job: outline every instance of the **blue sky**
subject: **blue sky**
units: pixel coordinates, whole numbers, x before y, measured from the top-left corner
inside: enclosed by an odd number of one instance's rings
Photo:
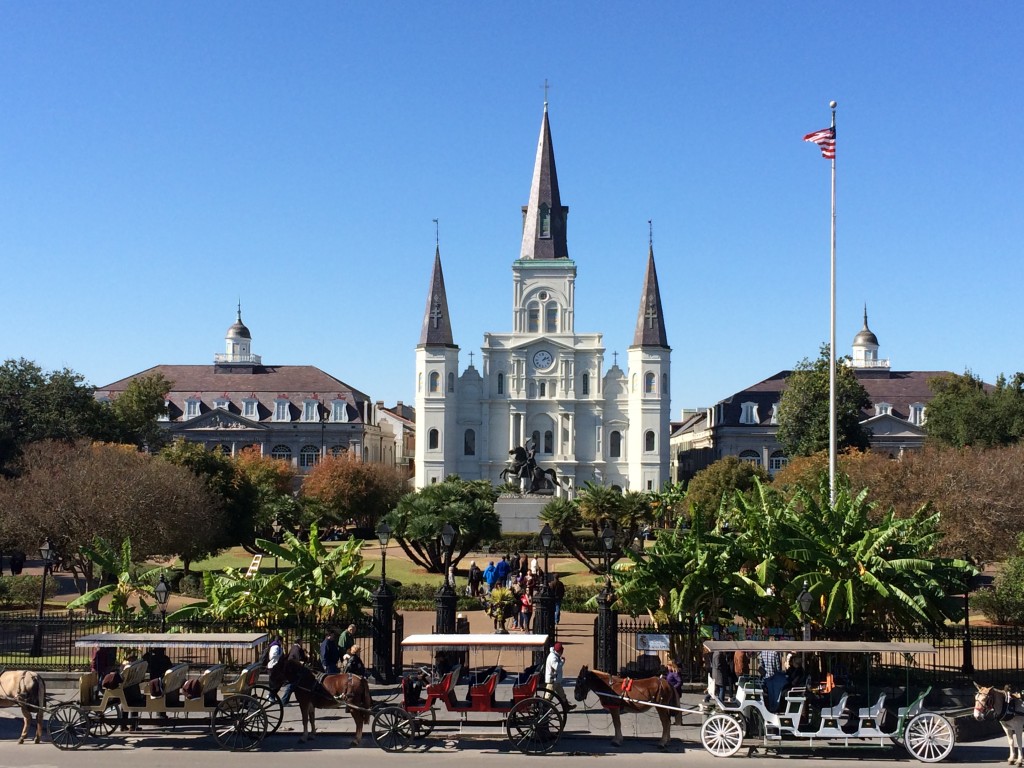
[[[4,311],[0,358],[27,357],[48,369],[69,366],[98,387],[156,364],[211,363],[240,299],[254,349],[269,364],[314,364],[388,404],[414,399],[414,355],[427,291],[437,217],[453,326],[464,366],[486,332],[511,329],[511,279],[541,117],[545,77],[563,203],[569,206],[569,252],[578,265],[576,330],[604,333],[607,363],[631,344],[646,257],[649,219],[654,220],[654,243],[673,358],[672,408],[706,406],[808,356],[828,337],[829,165],[801,136],[829,124],[828,100],[838,100],[838,351],[848,353],[865,301],[884,356],[898,369],[973,370],[987,380],[1022,368],[1018,283],[1024,227],[1021,95],[1024,9],[1016,2],[700,3],[508,3],[1,2],[0,7],[0,254]]]

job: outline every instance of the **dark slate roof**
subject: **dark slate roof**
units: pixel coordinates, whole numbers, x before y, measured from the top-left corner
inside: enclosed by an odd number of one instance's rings
[[[542,123],[528,203],[525,209],[521,259],[568,259],[566,232],[566,223],[568,208],[564,208],[561,203],[553,148],[548,117],[547,106],[545,101]],[[539,212],[542,205],[547,205],[550,212],[550,235],[542,238],[539,223]]]
[[[399,418],[409,422],[415,423],[415,409],[399,401],[394,407],[386,407],[383,409]]]
[[[419,344],[427,346],[442,346],[455,347],[453,337],[439,250],[437,246],[426,307],[423,322]]]
[[[362,419],[362,403],[370,399],[367,395],[314,366],[255,366],[236,370],[214,365],[158,365],[133,375],[96,389],[96,396],[115,398],[126,389],[129,382],[138,377],[161,374],[173,383],[173,389],[165,397],[170,403],[170,418],[177,421],[185,411],[185,404],[188,399],[197,397],[202,401],[201,414],[213,410],[215,400],[224,398],[231,401],[230,413],[240,413],[243,400],[253,398],[259,400],[259,420],[270,420],[274,411],[275,401],[282,398],[287,399],[293,404],[291,409],[293,419],[301,419],[301,403],[308,399],[317,399],[329,403],[337,398],[349,403],[349,421],[359,423]]]
[[[653,244],[649,249],[649,256],[639,308],[638,318],[632,346],[655,347],[668,348],[668,344],[661,299],[653,252]]]

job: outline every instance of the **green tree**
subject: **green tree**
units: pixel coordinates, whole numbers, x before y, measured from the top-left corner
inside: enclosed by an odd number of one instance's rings
[[[131,617],[137,612],[144,616],[152,615],[156,604],[154,589],[156,574],[163,569],[162,565],[140,571],[133,558],[131,540],[125,537],[120,548],[97,536],[91,545],[82,545],[81,552],[99,568],[102,574],[113,577],[112,581],[82,595],[68,604],[69,609],[97,606],[104,597],[110,597],[109,612],[115,619],[123,620]],[[148,603],[145,598],[153,598],[153,604]]]
[[[167,443],[167,433],[157,421],[158,417],[166,413],[166,394],[173,389],[173,383],[160,373],[156,373],[133,378],[128,384],[123,392],[109,404],[120,442],[132,444],[140,448],[144,447],[155,454]]]
[[[169,616],[173,620],[201,617],[222,619],[239,618],[262,619],[272,623],[290,617],[316,622],[356,616],[370,603],[373,566],[364,563],[361,552],[362,541],[350,539],[329,550],[320,541],[318,527],[315,523],[310,527],[308,542],[303,542],[290,532],[284,532],[284,541],[280,544],[264,539],[256,540],[257,547],[288,564],[281,573],[246,576],[244,570],[228,569],[224,574],[204,573],[205,600],[182,608]]]
[[[402,497],[395,509],[384,518],[392,529],[392,534],[411,560],[431,573],[447,573],[449,567],[457,565],[466,554],[477,549],[483,540],[500,537],[500,518],[493,508],[499,493],[487,480],[465,481],[453,476],[440,483],[435,483]],[[457,533],[456,548],[449,559],[439,538],[446,523],[450,523]]]
[[[806,456],[829,447],[829,345],[823,344],[818,359],[812,361],[805,359],[799,363],[787,379],[786,387],[781,396],[778,411],[778,440],[789,456]],[[871,405],[870,398],[850,367],[837,360],[836,379],[837,444],[839,449],[854,448],[867,449],[870,435],[861,423],[862,417],[861,411]]]
[[[686,500],[691,508],[699,507],[705,511],[718,510],[724,498],[731,499],[736,492],[747,493],[754,488],[756,482],[769,483],[771,479],[768,473],[761,467],[751,462],[741,461],[736,456],[726,456],[696,473],[687,486]]]
[[[234,457],[235,468],[255,491],[253,522],[254,529],[266,538],[270,538],[275,520],[284,528],[294,529],[299,526],[307,526],[317,518],[306,519],[304,506],[292,495],[297,472],[290,462],[261,454],[257,448],[247,447]]]
[[[357,527],[372,529],[376,527],[378,520],[390,511],[407,492],[407,478],[404,472],[393,466],[359,461],[354,455],[326,456],[304,479],[302,491],[303,496],[318,499],[337,522],[342,523],[352,520]]]
[[[960,448],[968,446],[988,447],[1005,446],[1019,441],[1024,433],[1024,373],[1018,372],[1009,381],[1002,374],[998,377],[995,387],[987,387],[981,379],[968,371],[963,375],[949,374],[937,377],[928,382],[934,396],[927,406],[927,420],[925,426],[929,435],[946,444]]]
[[[72,441],[80,438],[109,439],[112,434],[112,425],[108,412],[94,399],[94,388],[85,384],[81,375],[67,368],[46,373],[36,363],[23,359],[6,360],[0,368],[0,475],[9,476],[17,472],[17,460],[27,444],[46,439]]]

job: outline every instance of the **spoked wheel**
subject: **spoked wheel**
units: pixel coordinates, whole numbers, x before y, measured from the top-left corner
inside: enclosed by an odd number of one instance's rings
[[[555,747],[565,725],[564,717],[559,708],[548,698],[537,696],[520,701],[509,711],[506,721],[506,732],[510,742],[517,749],[525,754],[541,754],[549,752]]]
[[[414,717],[414,730],[416,738],[425,738],[431,734],[435,727],[436,723],[436,713],[433,707],[422,712]]]
[[[563,731],[567,721],[568,714],[564,706],[564,703],[560,697],[551,691],[542,688],[538,690],[536,695],[549,701],[555,708],[562,722],[561,728]]]
[[[117,728],[119,724],[121,716],[120,704],[116,700],[111,702],[101,711],[90,711],[86,713],[88,724],[89,735],[99,737],[105,737],[111,735]]]
[[[702,744],[708,752],[717,757],[728,757],[734,755],[741,747],[745,728],[733,717],[720,713],[713,713],[705,720],[701,728],[701,736]]]
[[[267,733],[268,717],[261,704],[256,698],[246,695],[233,695],[219,703],[213,715],[212,732],[220,747],[234,751],[246,751],[256,748]]]
[[[276,733],[283,721],[284,713],[284,708],[279,696],[266,686],[260,685],[252,686],[251,692],[251,696],[257,700],[263,708],[267,717],[269,733]]]
[[[72,750],[77,749],[87,740],[90,729],[90,723],[85,713],[75,704],[64,704],[51,711],[48,723],[48,730],[51,741],[56,747],[62,750]]]
[[[415,734],[415,727],[412,716],[400,707],[393,706],[381,709],[374,717],[371,728],[373,737],[377,745],[386,752],[399,752],[405,750],[411,743]]]
[[[943,716],[929,712],[924,712],[911,719],[905,728],[903,745],[912,756],[922,762],[939,762],[946,758],[952,751],[955,741],[953,725]]]

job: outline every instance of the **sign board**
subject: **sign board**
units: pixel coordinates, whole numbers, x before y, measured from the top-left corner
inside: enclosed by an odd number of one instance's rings
[[[669,638],[668,634],[637,634],[637,649],[641,651],[648,652],[667,651],[670,649]]]

